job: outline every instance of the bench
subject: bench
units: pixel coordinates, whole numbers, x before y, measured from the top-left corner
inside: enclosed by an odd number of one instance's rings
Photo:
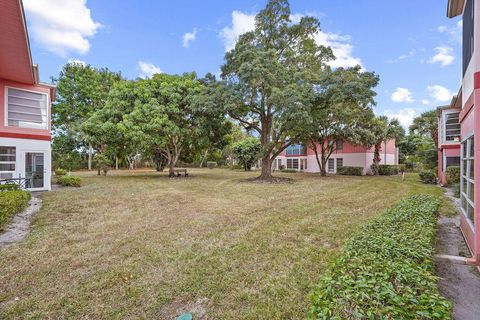
[[[171,175],[170,177],[182,177],[182,173],[184,177],[187,177],[188,175],[187,169],[175,169],[174,172],[173,176]]]

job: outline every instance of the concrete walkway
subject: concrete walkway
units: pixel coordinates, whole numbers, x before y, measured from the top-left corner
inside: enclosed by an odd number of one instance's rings
[[[42,200],[40,199],[38,194],[32,194],[32,198],[29,202],[28,207],[22,212],[17,214],[13,217],[12,221],[5,229],[5,231],[0,234],[0,247],[20,241],[27,235],[30,229],[30,225],[32,217],[41,208]]]
[[[480,320],[480,275],[475,267],[457,263],[443,259],[436,259],[436,274],[440,277],[439,286],[441,294],[453,302],[453,313],[454,319],[463,320]],[[440,217],[438,221],[438,232],[436,246],[437,255],[438,254],[466,257],[470,257],[470,253],[459,228],[459,215],[452,217]],[[452,202],[460,213],[460,203],[459,199],[454,197],[452,191],[448,190],[445,195],[452,200]]]

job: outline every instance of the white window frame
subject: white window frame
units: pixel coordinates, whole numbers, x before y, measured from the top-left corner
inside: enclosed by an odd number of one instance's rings
[[[327,172],[331,173],[335,173],[336,172],[335,167],[336,169],[336,163],[335,158],[329,158],[327,162]],[[333,164],[333,170],[330,170],[330,160]]]
[[[49,130],[50,108],[50,97],[48,93],[44,92],[26,89],[16,87],[6,86],[5,85],[4,100],[4,123],[5,127],[18,128],[22,129],[43,130]],[[13,126],[9,125],[8,108],[8,103],[9,99],[8,90],[11,89],[39,94],[46,96],[46,121],[45,126],[44,128],[32,127]]]
[[[474,170],[475,163],[475,159],[474,154],[470,154],[471,148],[471,142],[474,137],[473,133],[463,139],[461,143],[461,165],[460,186],[461,210],[472,229],[474,228],[475,222],[471,220],[467,212],[464,207],[471,206],[473,211],[473,219],[475,215],[475,199],[470,199],[469,196],[471,187],[475,190],[475,180],[470,178],[471,174],[471,170]],[[466,180],[467,190],[464,190],[464,180]],[[466,153],[467,156],[464,159],[464,149],[467,148]],[[467,168],[465,168],[464,162],[467,161]],[[472,167],[472,161],[473,160],[474,164]],[[474,144],[477,143],[474,139]]]
[[[7,174],[11,173],[13,178],[14,176],[15,178],[15,172],[16,174],[18,168],[17,162],[18,156],[17,152],[17,148],[16,146],[12,146],[0,145],[0,147],[9,148],[13,148],[15,151],[14,156],[15,154],[15,161],[4,161],[0,160],[0,164],[12,164],[14,165],[14,169],[13,171],[9,170],[8,171],[4,170],[0,170],[0,174]],[[0,154],[0,155],[4,155],[2,154]]]
[[[442,114],[442,124],[441,128],[442,134],[442,143],[446,144],[453,143],[459,143],[461,138],[460,139],[461,134],[459,132],[458,136],[458,140],[457,141],[453,140],[447,140],[447,129],[446,127],[447,115],[456,113],[459,115],[460,112],[456,110],[445,110]],[[458,123],[459,127],[459,131],[460,129],[460,122]]]

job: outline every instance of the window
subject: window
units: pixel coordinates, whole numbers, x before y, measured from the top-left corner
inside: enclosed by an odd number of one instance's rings
[[[451,166],[460,166],[460,157],[451,157],[447,156],[446,158],[445,165],[445,169]]]
[[[336,141],[336,150],[338,151],[342,151],[343,149],[343,141]]]
[[[6,179],[13,178],[13,174],[15,170],[16,156],[16,148],[14,147],[8,147],[0,146],[0,179]]]
[[[287,169],[294,169],[298,170],[299,166],[299,159],[287,159]]]
[[[328,161],[328,172],[332,172],[331,173],[335,172],[334,163],[335,165],[335,159],[331,158],[329,158]]]
[[[338,169],[343,167],[343,158],[338,158],[336,159],[337,165],[337,171]]]
[[[299,145],[290,145],[290,146],[286,148],[286,155],[302,155],[306,154],[306,150],[305,146]]]
[[[48,129],[47,114],[47,95],[44,93],[34,92],[11,88],[7,88],[7,125],[10,126],[25,128],[44,129]]]
[[[448,142],[460,141],[460,129],[461,131],[459,120],[459,112],[454,112],[452,113],[446,113],[444,116],[444,126],[443,130],[445,134],[445,141]]]
[[[474,142],[473,135],[462,143],[461,176],[461,182],[460,186],[461,190],[461,197],[462,209],[464,213],[467,217],[473,224],[475,223],[474,218],[474,152],[473,154],[474,146]]]
[[[475,10],[474,6],[475,0],[467,0],[464,8],[463,19],[463,74],[464,76],[467,69],[474,51],[474,14]]]

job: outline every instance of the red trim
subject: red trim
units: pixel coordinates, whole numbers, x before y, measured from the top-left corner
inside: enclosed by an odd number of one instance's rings
[[[285,155],[285,157],[294,157],[307,156],[307,154],[288,154],[290,155]]]
[[[34,140],[38,140],[51,141],[51,136],[40,135],[32,134],[15,133],[5,132],[0,132],[0,137],[12,138],[29,139]]]
[[[460,148],[460,142],[456,142],[458,143],[446,144],[444,144],[440,145],[439,149],[456,149]]]
[[[473,99],[473,91],[472,93],[467,100],[462,109],[459,115],[459,122],[461,123],[473,107],[474,106]]]
[[[474,75],[474,89],[480,89],[480,72],[476,72]]]

